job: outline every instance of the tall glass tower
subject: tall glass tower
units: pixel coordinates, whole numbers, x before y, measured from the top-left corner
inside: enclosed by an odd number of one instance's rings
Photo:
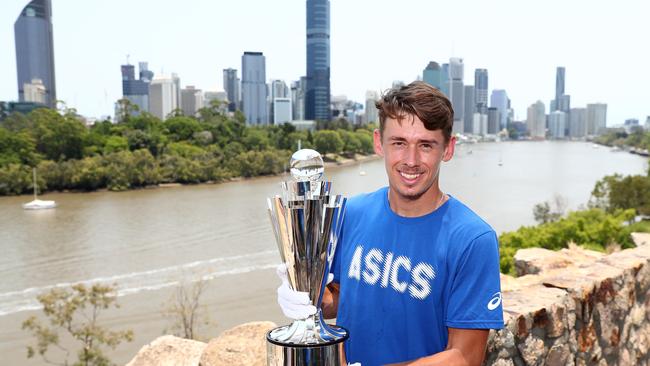
[[[16,55],[18,89],[20,101],[25,101],[24,84],[31,83],[33,79],[41,79],[45,88],[45,104],[51,107],[56,107],[56,94],[54,65],[53,42],[52,24],[51,20],[52,14],[51,0],[32,0],[23,9],[14,24]]]
[[[307,70],[306,77],[307,81],[305,103],[305,119],[310,120],[331,120],[330,103],[330,4],[329,0],[307,0],[306,45]]]

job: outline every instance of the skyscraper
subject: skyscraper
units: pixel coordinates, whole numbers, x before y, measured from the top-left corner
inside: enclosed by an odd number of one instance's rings
[[[305,120],[305,103],[306,81],[306,77],[302,76],[299,80],[292,82],[291,87],[292,113],[293,120]]]
[[[477,112],[484,114],[487,113],[488,101],[488,73],[487,69],[475,69],[475,75],[474,80],[476,107]]]
[[[40,79],[45,89],[45,104],[51,107],[56,108],[56,94],[52,24],[51,20],[52,14],[51,0],[32,0],[23,9],[14,24],[17,73],[19,101],[25,101],[24,90],[24,85],[32,82],[33,79]]]
[[[149,86],[150,82],[153,78],[153,72],[149,71],[146,61],[139,64],[140,69],[139,72],[140,79],[135,79],[135,73],[134,66],[129,64],[125,65],[121,65],[122,83],[122,92],[123,98],[127,99],[134,105],[138,106],[138,112],[149,112]]]
[[[239,108],[240,94],[240,80],[237,75],[237,69],[228,68],[223,70],[223,86],[225,91],[227,95],[228,103],[228,111],[233,112]]]
[[[378,112],[375,102],[379,100],[379,96],[377,92],[373,91],[367,91],[365,101],[365,123],[379,123]]]
[[[463,59],[452,57],[449,63],[449,91],[448,95],[453,107],[454,112],[453,133],[464,133],[464,117],[465,107],[464,105],[465,101],[463,80],[464,78],[464,68]]]
[[[42,104],[46,104],[46,96],[47,96],[45,87],[40,79],[32,79],[31,83],[27,83],[23,84],[24,101],[29,102]]]
[[[559,139],[563,139],[565,136],[565,131],[567,123],[567,114],[561,111],[557,110],[549,113],[549,134],[552,138]]]
[[[275,124],[286,122],[292,119],[286,119],[291,117],[291,100],[289,94],[289,89],[284,81],[275,79],[270,82],[268,86],[268,93],[267,91],[268,98],[267,103],[269,111],[269,116],[273,118],[269,121]],[[275,112],[275,105],[276,107],[275,99],[282,99],[282,100],[279,104],[283,109],[287,103],[284,99],[289,99],[289,113],[281,112],[279,115],[282,121],[275,120],[276,113]]]
[[[599,135],[606,126],[607,104],[601,103],[594,103],[592,104],[587,104],[586,118],[587,130],[587,135]]]
[[[573,138],[580,138],[585,137],[587,133],[586,114],[586,108],[573,108],[570,110],[569,121],[569,136]]]
[[[443,82],[442,74],[442,70],[439,64],[433,61],[430,61],[423,71],[423,81],[436,88],[442,91],[442,80]]]
[[[449,96],[449,83],[450,79],[449,74],[449,67],[450,67],[449,63],[443,63],[441,69],[441,87],[442,85],[441,91],[447,96]]]
[[[464,85],[464,95],[465,99],[464,104],[464,127],[463,132],[468,133],[473,133],[473,118],[476,111],[475,94],[475,86],[471,85]]]
[[[307,82],[306,95],[305,118],[308,120],[322,120],[327,121],[331,119],[330,104],[330,4],[329,0],[307,0],[306,43],[306,63],[307,67],[306,74]]]
[[[556,72],[556,85],[555,92],[556,108],[559,109],[559,101],[561,96],[564,95],[565,89],[565,68],[563,67],[557,67]]]
[[[506,91],[501,89],[496,89],[492,91],[490,99],[490,106],[499,109],[499,117],[500,119],[498,127],[500,131],[501,130],[507,127],[509,103],[508,97]]]
[[[180,106],[185,116],[196,116],[199,109],[203,108],[204,104],[203,92],[199,89],[197,89],[193,86],[185,86],[187,87],[181,90],[181,99]]]
[[[149,85],[149,109],[152,114],[163,120],[176,109],[179,103],[177,97],[179,94],[176,89],[176,83],[173,77],[158,76],[152,80],[152,81]]]
[[[546,123],[545,106],[543,102],[538,101],[527,108],[527,118],[526,122],[530,135],[532,139],[540,140],[545,138],[546,130]]]
[[[242,108],[248,125],[264,125],[269,123],[269,118],[266,104],[267,94],[265,70],[265,57],[262,52],[245,52],[242,56]]]

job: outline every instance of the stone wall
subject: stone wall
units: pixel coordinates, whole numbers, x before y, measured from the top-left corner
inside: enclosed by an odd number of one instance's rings
[[[519,278],[502,275],[502,294],[506,326],[503,330],[490,332],[485,364],[503,366],[542,365],[650,365],[650,234],[634,236],[638,247],[617,252],[608,255],[572,246],[558,252],[535,248],[518,251],[515,258]],[[207,344],[168,336],[161,337],[143,348],[127,366],[179,365],[196,366],[230,365],[235,366],[262,366],[266,364],[264,335],[275,324],[268,322],[257,322],[242,325],[227,331]]]

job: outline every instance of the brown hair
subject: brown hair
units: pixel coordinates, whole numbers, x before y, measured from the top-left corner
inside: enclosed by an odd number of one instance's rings
[[[426,129],[431,130],[442,130],[446,143],[450,140],[452,132],[454,111],[448,98],[438,89],[422,81],[415,81],[407,85],[397,88],[389,89],[375,104],[379,114],[379,129],[382,136],[385,128],[385,122],[387,118],[391,118],[396,119],[399,123],[409,114],[416,116],[422,121]]]

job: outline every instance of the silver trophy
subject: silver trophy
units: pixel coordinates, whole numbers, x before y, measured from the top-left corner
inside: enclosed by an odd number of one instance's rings
[[[342,195],[331,195],[331,182],[322,181],[324,166],[321,156],[318,152],[310,149],[302,149],[292,155],[290,166],[293,180],[282,182],[283,195],[267,199],[270,218],[282,261],[286,264],[290,287],[295,290],[308,293],[311,302],[317,309],[317,313],[305,319],[296,320],[291,324],[276,328],[267,333],[267,366],[334,366],[345,365],[345,359],[343,345],[348,336],[348,331],[341,327],[325,323],[320,306],[341,228],[346,200]]]

